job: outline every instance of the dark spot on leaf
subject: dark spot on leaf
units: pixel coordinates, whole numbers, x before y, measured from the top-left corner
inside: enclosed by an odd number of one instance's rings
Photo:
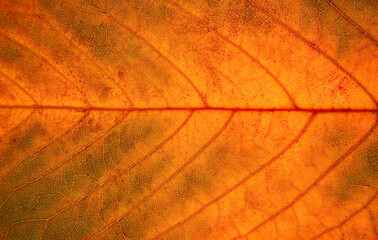
[[[134,147],[137,142],[141,142],[146,141],[153,137],[158,135],[162,130],[162,128],[157,122],[153,121],[149,121],[151,122],[144,123],[140,123],[136,122],[129,125],[124,126],[121,131],[120,134],[120,148],[123,153],[127,152],[132,148]]]
[[[54,11],[56,7],[57,1],[53,0],[40,0],[40,2],[39,3],[41,8],[49,13],[53,12]]]
[[[378,140],[377,142],[371,145],[368,149],[366,155],[366,157],[368,161],[369,167],[372,168],[370,169],[376,173],[374,174],[378,174]]]
[[[313,8],[320,12],[324,11],[325,10],[329,7],[329,5],[326,1],[318,0],[305,0],[305,2],[306,2]]]
[[[33,125],[28,129],[21,135],[16,136],[12,141],[13,142],[17,144],[19,149],[22,150],[28,149],[28,148],[32,147],[33,144],[36,139],[41,136],[45,134],[45,130],[43,126],[39,123],[37,123]]]
[[[7,61],[9,63],[13,62],[18,59],[22,57],[22,54],[20,50],[9,45],[4,46],[0,47],[0,57],[3,61]]]
[[[337,148],[342,148],[348,145],[353,139],[354,133],[351,131],[353,130],[345,129],[334,128],[325,132],[324,136],[324,140],[326,144],[332,147]]]

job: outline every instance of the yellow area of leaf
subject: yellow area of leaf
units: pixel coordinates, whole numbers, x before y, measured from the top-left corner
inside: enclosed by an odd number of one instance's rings
[[[245,0],[2,0],[0,7],[0,239],[284,239],[377,239],[378,122],[377,45],[378,33],[375,2],[371,0],[350,1],[328,0],[295,0],[273,1]]]

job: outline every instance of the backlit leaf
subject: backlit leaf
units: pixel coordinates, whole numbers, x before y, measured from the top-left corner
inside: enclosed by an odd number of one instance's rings
[[[378,121],[378,51],[377,2],[373,0],[285,0],[281,1],[245,0],[1,0],[0,8],[0,239],[377,239]]]

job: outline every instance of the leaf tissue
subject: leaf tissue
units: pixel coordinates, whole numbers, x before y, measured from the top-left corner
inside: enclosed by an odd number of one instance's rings
[[[378,39],[377,1],[373,0],[0,0],[0,239],[52,240],[83,239],[119,240],[196,239],[288,240],[305,239],[377,239],[378,213]]]

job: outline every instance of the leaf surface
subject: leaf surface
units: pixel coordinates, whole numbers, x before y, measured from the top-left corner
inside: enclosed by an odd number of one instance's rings
[[[303,0],[266,1],[243,0],[3,0],[0,6],[0,238],[5,239],[377,239],[378,122],[377,45],[378,33],[375,1]]]

